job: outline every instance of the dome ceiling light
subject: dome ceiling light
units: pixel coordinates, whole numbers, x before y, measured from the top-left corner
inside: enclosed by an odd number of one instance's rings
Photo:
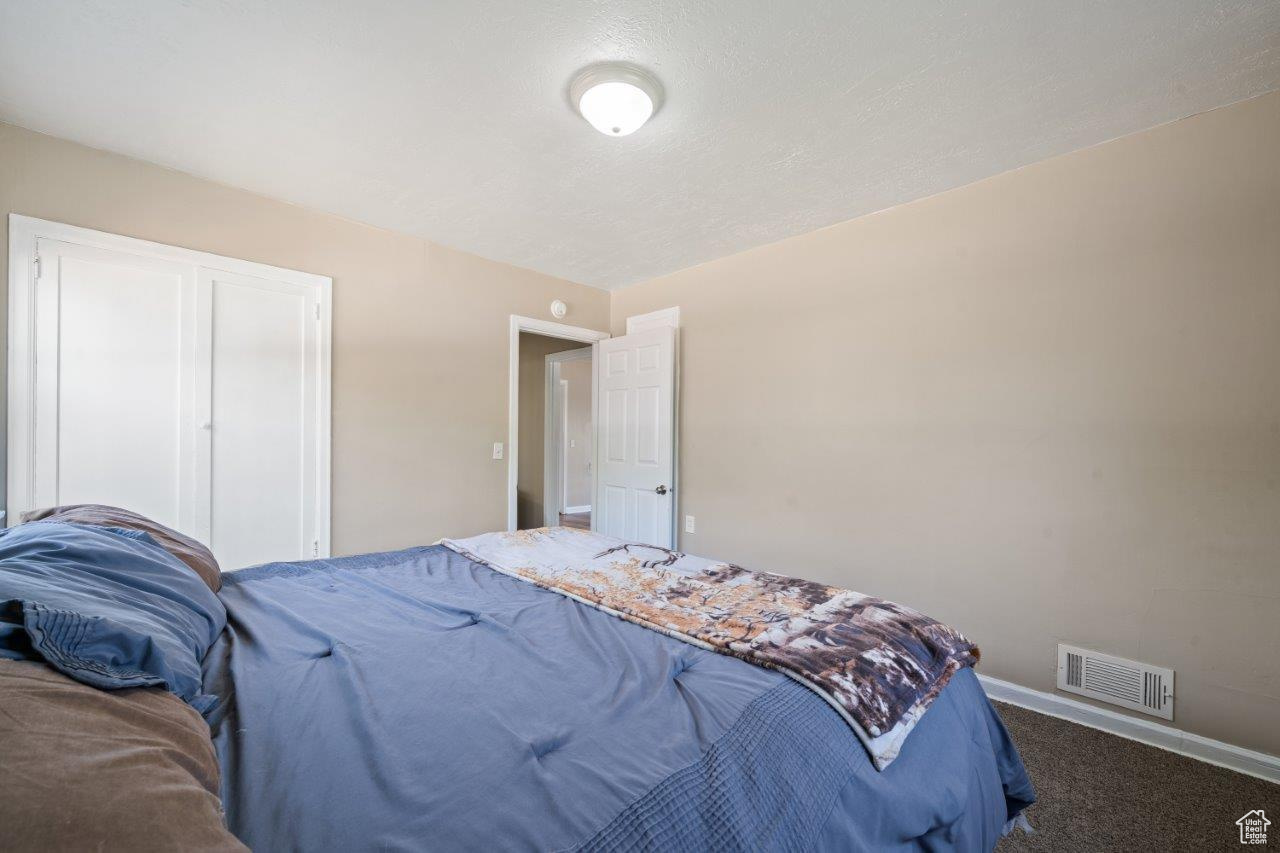
[[[662,87],[654,77],[642,69],[626,63],[604,63],[585,68],[576,75],[570,85],[569,93],[571,103],[592,126],[607,136],[626,136],[639,129],[660,107],[662,99]]]

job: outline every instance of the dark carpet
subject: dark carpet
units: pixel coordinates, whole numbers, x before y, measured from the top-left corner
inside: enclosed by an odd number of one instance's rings
[[[1280,849],[1280,786],[1140,743],[1004,703],[995,703],[1021,754],[1038,795],[1038,802],[1026,812],[1035,833],[1028,836],[1017,829],[996,848],[1001,853],[1016,851],[1199,851]],[[1265,847],[1241,847],[1236,820],[1253,809],[1263,809],[1272,823]]]

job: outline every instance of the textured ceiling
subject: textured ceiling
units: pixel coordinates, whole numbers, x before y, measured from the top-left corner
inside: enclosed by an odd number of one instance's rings
[[[0,0],[0,119],[587,284],[617,287],[850,218],[1280,87],[1280,1],[1171,0],[909,2],[905,0],[687,0],[520,0],[325,2],[314,0],[151,0]],[[667,101],[650,125],[624,139],[603,137],[570,111],[564,89],[577,68],[615,58],[642,64],[662,79]]]

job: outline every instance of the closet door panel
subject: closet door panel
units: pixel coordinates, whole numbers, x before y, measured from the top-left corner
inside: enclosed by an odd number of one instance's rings
[[[46,272],[37,283],[37,392],[35,496],[37,506],[95,502],[127,507],[175,528],[186,528],[183,456],[191,420],[183,384],[191,368],[193,268],[102,249],[42,240],[41,253]]]
[[[314,554],[315,369],[315,299],[307,289],[284,283],[214,271],[201,271],[201,284],[208,287],[211,325],[209,353],[212,369],[210,387],[210,545],[225,568],[232,569],[263,562],[296,560]]]

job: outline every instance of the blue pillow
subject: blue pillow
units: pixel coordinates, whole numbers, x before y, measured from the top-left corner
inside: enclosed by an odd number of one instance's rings
[[[142,531],[54,522],[32,522],[0,532],[0,658],[42,660],[74,679],[102,689],[163,685],[203,713],[212,707],[217,699],[201,692],[201,660],[226,624],[226,609],[204,581]]]

